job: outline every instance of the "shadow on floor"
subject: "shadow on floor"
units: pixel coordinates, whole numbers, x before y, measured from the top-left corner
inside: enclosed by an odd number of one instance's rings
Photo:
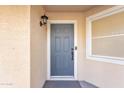
[[[85,81],[46,81],[43,87],[44,88],[99,88],[97,87],[96,86]]]

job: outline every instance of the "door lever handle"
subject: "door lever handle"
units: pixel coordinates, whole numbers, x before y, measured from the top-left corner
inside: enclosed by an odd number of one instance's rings
[[[74,60],[74,48],[71,48],[71,50],[72,60]]]

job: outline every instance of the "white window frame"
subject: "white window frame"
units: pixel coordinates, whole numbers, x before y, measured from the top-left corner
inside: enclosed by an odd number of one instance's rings
[[[105,17],[110,16],[114,14],[116,14],[124,11],[124,6],[115,6],[111,8],[110,8],[99,13],[93,15],[86,18],[86,58],[88,59],[95,60],[101,62],[115,63],[116,64],[124,65],[124,58],[120,57],[106,56],[98,55],[94,55],[92,52],[92,39],[95,39],[93,38],[92,37],[92,22],[96,20],[101,19]],[[100,38],[104,38],[106,36],[100,36],[102,37],[98,37]],[[124,34],[120,34],[120,35],[124,35]],[[114,36],[116,35],[111,35]]]

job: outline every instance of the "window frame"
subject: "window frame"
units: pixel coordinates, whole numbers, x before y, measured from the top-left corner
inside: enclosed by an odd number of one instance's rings
[[[86,20],[86,58],[92,60],[98,61],[101,62],[105,62],[117,64],[124,65],[124,58],[120,57],[106,56],[98,55],[94,55],[92,52],[92,22],[96,20],[101,19],[105,17],[113,15],[124,11],[124,6],[115,6],[111,8],[110,8],[98,13],[87,17]]]

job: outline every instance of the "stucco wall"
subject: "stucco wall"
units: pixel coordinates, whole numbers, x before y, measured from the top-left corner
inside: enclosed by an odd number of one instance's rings
[[[47,72],[46,69],[47,71],[46,62],[47,62],[46,59],[47,59],[46,56],[46,51],[47,37],[46,32],[47,34],[46,28],[44,26],[40,27],[40,20],[42,19],[40,19],[43,14],[44,14],[44,10],[42,6],[31,6],[31,10],[30,14],[31,16],[30,20],[31,26],[30,24],[31,34],[31,39],[30,37],[31,41],[31,87],[42,87],[46,79]]]
[[[30,17],[29,13],[30,7],[28,6],[0,6],[0,87],[30,87],[30,65],[29,67],[30,61],[30,31],[29,27],[30,25],[29,20],[30,22],[29,15]]]
[[[40,17],[44,12],[43,7],[39,6],[0,6],[0,87],[31,87],[42,87],[43,84],[46,79],[47,73],[47,59],[46,55],[47,47],[47,32],[45,27],[40,27],[39,23],[40,21]],[[85,13],[75,12],[65,13],[67,12],[52,12],[46,13],[50,20],[77,20],[77,30],[78,28],[77,39],[78,39],[77,44],[78,49],[77,50],[78,55],[77,56],[77,70],[78,80],[85,80],[94,84],[98,86],[99,87],[124,87],[124,66],[115,64],[102,62],[94,61],[86,59],[86,52],[85,54],[86,49],[85,44],[86,46],[86,39],[85,35],[86,31],[86,17],[101,11],[110,7],[112,6],[102,6],[100,7],[94,8]],[[30,70],[30,65],[31,67],[31,73]],[[31,61],[31,66],[30,64]],[[31,81],[30,79],[31,76]]]
[[[42,6],[0,6],[0,87],[42,87],[46,78],[47,71],[45,70],[47,69],[46,64],[46,42],[47,44],[46,37],[46,28],[44,27],[40,27],[39,21],[40,23],[40,18],[44,13]]]
[[[64,12],[48,12],[47,14],[50,20],[77,20],[78,30],[77,36],[78,41],[77,41],[78,43],[77,48],[78,46],[77,53],[78,53],[77,58],[77,68],[78,80],[85,80],[94,84],[99,87],[124,87],[124,79],[123,81],[124,75],[124,66],[110,63],[100,62],[86,59],[86,27],[86,17],[90,16],[91,15],[99,12],[109,8],[113,6],[99,6],[97,7],[92,9],[86,12],[82,13],[78,12],[80,13],[75,12],[77,13],[72,12],[68,13]]]

